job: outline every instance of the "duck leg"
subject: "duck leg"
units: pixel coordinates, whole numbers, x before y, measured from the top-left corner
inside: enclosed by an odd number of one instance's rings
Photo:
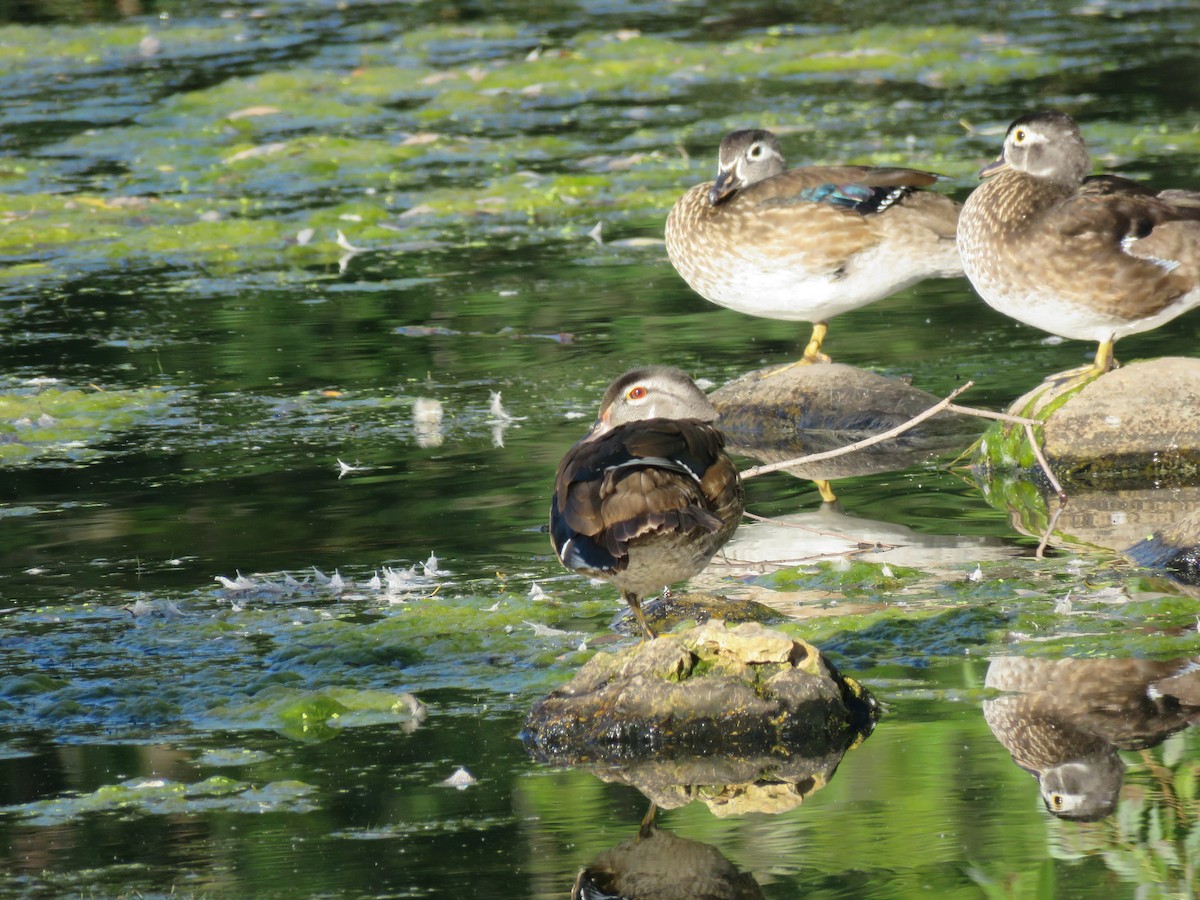
[[[822,353],[820,349],[827,334],[828,326],[826,322],[814,322],[810,339],[801,357],[797,364],[827,363],[831,361],[828,355]]]
[[[828,325],[824,322],[817,322],[813,324],[813,329],[808,343],[800,358],[796,361],[771,370],[762,375],[761,378],[768,378],[787,371],[797,366],[814,364],[831,363],[831,358],[826,354],[822,353],[820,349],[828,330]]]
[[[640,598],[634,594],[622,591],[622,597],[632,611],[642,630],[642,638],[643,642],[655,639],[657,635],[648,623],[641,607]]]
[[[1114,339],[1111,337],[1099,343],[1093,362],[1087,365],[1079,367],[1051,376],[1045,380],[1055,384],[1055,390],[1068,390],[1085,384],[1117,367],[1114,355]]]
[[[837,498],[832,488],[830,481],[826,480],[814,479],[814,483],[819,491],[823,502],[828,503],[836,502]]]

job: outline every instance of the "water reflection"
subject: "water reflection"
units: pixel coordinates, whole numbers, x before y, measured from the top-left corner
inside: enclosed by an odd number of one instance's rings
[[[859,441],[875,438],[933,407],[940,399],[905,382],[842,363],[786,366],[749,373],[719,389],[710,396],[721,415],[720,423],[731,451],[769,464],[839,449]],[[893,437],[845,454],[784,469],[796,477],[824,481],[907,469],[964,450],[982,429],[970,416],[944,412]]]
[[[1006,694],[983,702],[984,716],[993,733],[1019,766],[1037,777],[1045,808],[1059,818],[1092,821],[1114,813],[1126,771],[1118,750],[1140,750],[1155,746],[1172,734],[1192,725],[1200,714],[1200,660],[1157,661],[1130,659],[1039,659],[1003,656],[990,662],[985,685]]]
[[[1197,576],[1195,560],[1200,541],[1200,485],[1160,483],[1107,488],[1070,487],[1065,504],[1044,484],[1020,479],[1004,478],[980,483],[986,497],[995,505],[1007,508],[1015,529],[1034,538],[1047,535],[1051,544],[1081,548],[1102,548],[1126,554],[1140,565],[1167,570],[1185,584],[1196,584]]]
[[[860,744],[869,732],[852,735],[848,742],[838,735],[820,746],[805,747],[793,755],[782,748],[774,754],[740,756],[720,752],[677,758],[653,758],[615,765],[587,765],[588,770],[603,782],[631,786],[662,809],[676,809],[698,801],[714,815],[723,818],[751,813],[780,814],[795,808],[830,783],[847,751]],[[560,757],[552,761],[558,764],[570,762],[568,758]]]
[[[856,516],[845,511],[842,501],[823,503],[815,510],[744,524],[726,548],[724,559],[716,564],[718,571],[759,572],[771,567],[795,565],[842,558],[849,554],[865,554],[872,563],[902,565],[934,571],[942,571],[982,561],[1014,557],[1020,549],[999,538],[961,534],[932,534],[920,532],[901,524]]]
[[[621,897],[636,900],[754,900],[765,895],[751,874],[741,872],[713,845],[680,837],[659,827],[656,821],[657,806],[652,803],[635,836],[602,853],[579,872],[571,891],[571,900],[616,900]]]

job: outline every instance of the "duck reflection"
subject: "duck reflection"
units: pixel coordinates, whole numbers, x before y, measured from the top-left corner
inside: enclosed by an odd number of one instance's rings
[[[1184,659],[1165,662],[1133,659],[1040,659],[1005,657],[990,662],[985,685],[1006,695],[984,701],[983,712],[989,728],[1019,766],[1037,777],[1045,808],[1060,818],[1087,821],[1102,819],[1114,812],[1126,769],[1117,751],[1146,749],[1161,743],[1166,737],[1195,723],[1200,715],[1200,659]]]
[[[657,806],[652,803],[634,838],[625,841],[600,855],[579,872],[571,892],[571,900],[755,900],[764,896],[761,888],[750,874],[741,872],[715,847],[701,842],[682,838],[658,827],[656,823]]]

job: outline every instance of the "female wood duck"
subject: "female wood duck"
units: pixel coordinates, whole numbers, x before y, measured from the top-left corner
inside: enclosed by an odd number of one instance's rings
[[[683,371],[670,367],[652,366],[630,370],[614,382],[604,395],[597,424],[565,456],[558,467],[550,516],[551,541],[562,564],[572,571],[607,580],[618,587],[642,629],[644,640],[655,637],[642,612],[641,599],[700,572],[736,530],[745,504],[739,472],[724,450],[724,438],[713,424],[718,414],[705,395]]]
[[[949,277],[963,274],[954,239],[960,205],[945,197],[919,189],[937,182],[938,175],[906,169],[846,166],[787,169],[776,135],[764,130],[742,130],[727,135],[720,144],[717,181],[692,187],[675,204],[666,222],[666,247],[673,266],[694,290],[713,303],[760,317],[813,322],[814,328],[801,362],[829,361],[820,351],[830,317],[874,302],[928,277]]]
[[[965,272],[980,296],[995,309],[1021,322],[1063,337],[1100,342],[1093,364],[1079,373],[1085,377],[1105,372],[1113,366],[1113,342],[1126,335],[1152,329],[1200,304],[1200,196],[1183,191],[1154,192],[1132,181],[1112,176],[1087,177],[1091,160],[1075,122],[1065,113],[1050,111],[1020,117],[1009,126],[1000,157],[979,172],[987,180],[968,197],[959,222],[958,239]]]

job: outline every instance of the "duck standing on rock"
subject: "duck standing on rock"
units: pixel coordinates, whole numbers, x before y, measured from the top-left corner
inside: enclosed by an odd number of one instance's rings
[[[813,334],[799,362],[828,362],[821,349],[829,318],[882,299],[925,278],[961,276],[962,272],[954,237],[960,206],[944,196],[920,189],[936,183],[938,175],[902,168],[836,166],[787,169],[776,135],[756,129],[731,132],[720,142],[717,180],[692,187],[676,202],[666,221],[665,239],[670,262],[692,289],[713,303],[755,316],[813,323]]]
[[[1001,156],[978,173],[987,180],[968,197],[958,224],[958,240],[965,273],[982,299],[1000,312],[1026,324],[1066,338],[1099,342],[1093,364],[1075,373],[1083,380],[1113,367],[1113,343],[1123,336],[1153,329],[1200,304],[1200,194],[1183,191],[1154,192],[1133,181],[1113,176],[1088,176],[1091,160],[1076,123],[1063,112],[1047,111],[1018,118],[1008,128]]]
[[[550,535],[556,554],[567,569],[614,583],[635,615],[645,640],[655,637],[641,608],[641,599],[700,572],[736,530],[744,508],[744,493],[738,470],[725,451],[723,434],[712,424],[719,415],[700,388],[681,369],[651,365],[626,372],[607,389],[601,404],[599,418],[589,433],[567,452],[558,468],[550,514]]]

